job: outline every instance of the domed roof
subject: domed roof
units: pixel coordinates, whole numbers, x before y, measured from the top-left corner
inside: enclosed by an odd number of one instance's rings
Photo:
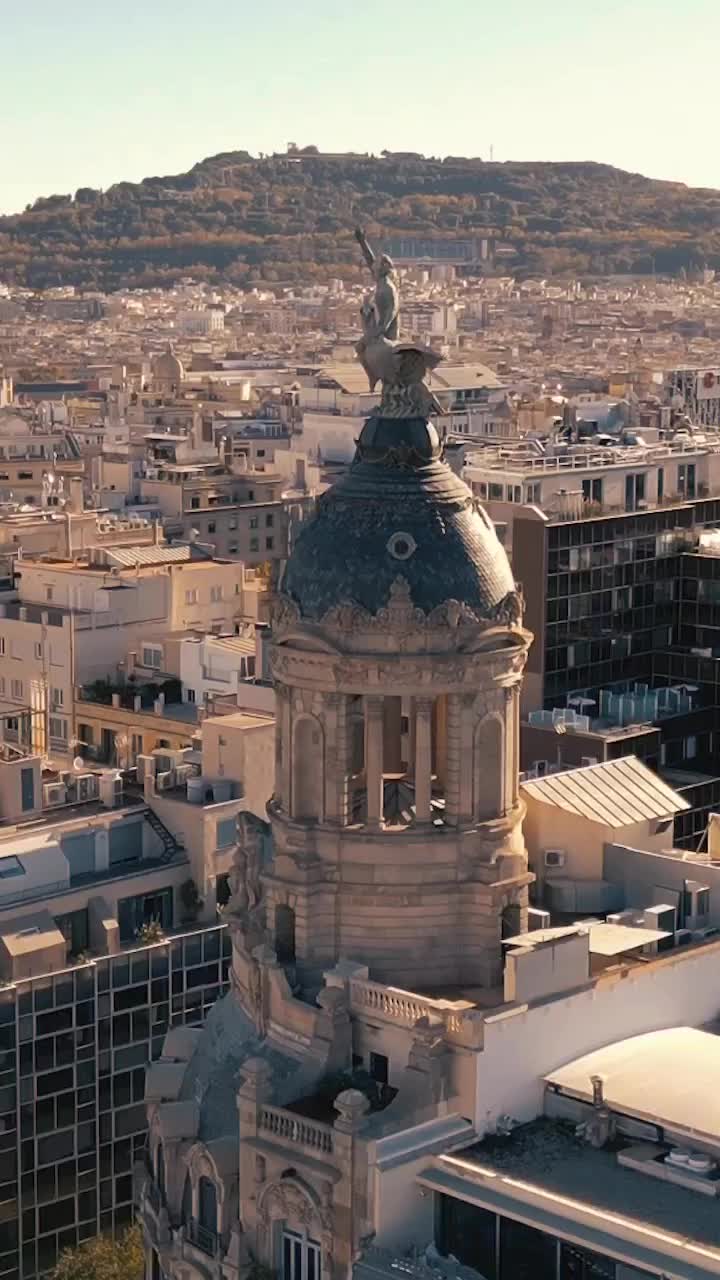
[[[178,385],[184,377],[184,365],[174,353],[172,344],[168,343],[166,351],[152,359],[152,372],[154,378],[165,381],[169,381]]]
[[[346,476],[319,498],[315,514],[301,529],[285,570],[280,590],[294,602],[303,618],[319,622],[333,606],[352,601],[374,615],[387,605],[391,588],[399,577],[406,579],[413,605],[428,613],[451,599],[467,605],[480,617],[489,617],[515,588],[507,556],[486,513],[479,507],[466,484],[443,462],[437,431],[426,420],[370,418],[361,432],[355,459]]]

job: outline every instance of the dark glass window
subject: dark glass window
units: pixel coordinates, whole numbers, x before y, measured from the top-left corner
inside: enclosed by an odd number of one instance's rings
[[[500,1218],[500,1257],[499,1280],[556,1280],[557,1258],[557,1243],[555,1238],[527,1225],[508,1218]]]
[[[474,1268],[487,1280],[497,1280],[496,1257],[496,1227],[497,1219],[495,1213],[442,1194],[438,1199],[437,1244],[440,1252],[447,1256],[454,1255],[463,1265]]]

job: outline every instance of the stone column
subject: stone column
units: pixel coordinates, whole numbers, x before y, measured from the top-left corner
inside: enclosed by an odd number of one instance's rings
[[[277,724],[276,733],[276,793],[281,807],[285,812],[289,812],[290,793],[291,737],[290,702],[290,688],[279,682],[275,683]]]
[[[348,791],[348,766],[347,697],[342,694],[331,692],[323,695],[325,731],[326,812],[329,820],[342,826],[347,825],[349,796]]]
[[[415,792],[416,822],[421,823],[428,823],[431,818],[432,774],[432,722],[433,700],[428,698],[415,698]]]
[[[383,814],[383,697],[378,695],[366,695],[365,700],[366,734],[365,755],[365,763],[367,802],[367,819],[369,826],[382,826]]]
[[[333,1210],[332,1258],[322,1259],[325,1265],[331,1263],[333,1280],[350,1275],[362,1234],[367,1228],[368,1211],[367,1194],[367,1147],[361,1136],[369,1106],[367,1098],[354,1088],[339,1094],[333,1103],[338,1116],[334,1124],[334,1162],[340,1176],[333,1189]]]
[[[447,745],[445,791],[446,807],[446,822],[451,825],[458,825],[464,817],[461,799],[462,781],[463,741],[462,743],[463,718],[462,695],[455,693],[447,695]]]

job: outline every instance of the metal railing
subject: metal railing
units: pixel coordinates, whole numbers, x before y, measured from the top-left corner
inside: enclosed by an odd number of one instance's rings
[[[192,1245],[213,1258],[218,1256],[220,1240],[217,1233],[205,1227],[193,1218],[187,1224],[185,1230],[186,1238]]]

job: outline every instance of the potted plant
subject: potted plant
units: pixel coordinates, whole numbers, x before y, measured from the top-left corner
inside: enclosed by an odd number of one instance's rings
[[[141,946],[151,945],[163,941],[165,936],[160,920],[153,919],[144,923],[136,932],[136,939]]]
[[[182,918],[184,923],[191,923],[196,921],[203,906],[203,901],[200,896],[196,885],[193,879],[189,878],[180,885],[180,896],[183,909],[183,913]]]

